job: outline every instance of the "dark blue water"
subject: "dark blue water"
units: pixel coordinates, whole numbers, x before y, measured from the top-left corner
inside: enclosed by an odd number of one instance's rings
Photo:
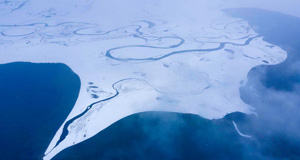
[[[63,64],[40,64],[17,62],[19,63],[1,64],[0,67],[0,129],[0,160],[11,160],[18,159],[25,160],[42,159],[44,153],[57,130],[69,114],[74,105],[79,93],[80,85],[79,77],[67,66]]]
[[[137,159],[135,160],[144,159],[150,160],[157,159],[218,159],[222,158],[233,159],[241,159],[244,157],[243,152],[245,148],[240,142],[244,140],[239,136],[236,136],[236,132],[232,125],[232,121],[225,121],[229,123],[207,120],[195,115],[157,112],[149,112],[147,113],[135,114],[119,121],[113,125],[99,133],[96,136],[70,148],[64,151],[53,159],[102,159],[106,160],[115,159]]]
[[[117,122],[88,140],[67,149],[58,154],[54,159],[150,159],[242,159],[300,159],[300,94],[299,90],[300,82],[300,38],[300,19],[295,17],[290,16],[275,12],[251,8],[249,9],[229,9],[224,12],[245,19],[255,30],[260,36],[264,36],[264,40],[281,47],[288,52],[288,59],[284,62],[280,64],[271,66],[259,66],[254,68],[249,72],[247,85],[240,89],[242,99],[247,103],[253,106],[257,109],[258,117],[237,112],[229,114],[222,119],[218,120],[207,120],[195,115],[170,113],[154,112],[144,113],[132,115]],[[233,119],[241,132],[252,136],[252,138],[245,138],[238,135],[232,123]]]
[[[247,103],[255,107],[260,116],[247,123],[252,130],[254,135],[255,134],[259,143],[257,144],[262,156],[277,158],[300,159],[300,151],[299,153],[300,144],[300,87],[300,18],[286,15],[280,13],[256,9],[249,8],[247,9],[240,9],[226,10],[227,13],[247,20],[257,33],[264,36],[264,40],[281,47],[288,53],[288,57],[286,61],[277,65],[267,66],[264,65],[253,68],[248,75],[248,82],[246,86],[240,89],[241,93],[241,98]]]

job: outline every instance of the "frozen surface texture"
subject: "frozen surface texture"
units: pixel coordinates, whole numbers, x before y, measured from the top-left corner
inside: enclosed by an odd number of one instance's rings
[[[151,111],[160,111],[196,114],[208,119],[219,119],[232,112],[255,113],[254,109],[243,102],[240,98],[239,88],[247,82],[247,74],[250,69],[258,65],[270,65],[277,64],[285,60],[286,52],[277,46],[268,43],[250,27],[245,20],[231,17],[220,11],[216,4],[207,4],[203,5],[199,2],[187,1],[177,1],[172,10],[166,11],[173,1],[165,1],[160,4],[150,1],[125,2],[109,1],[71,1],[73,2],[63,1],[47,3],[26,0],[28,1],[0,1],[1,14],[3,18],[0,22],[0,63],[6,63],[20,61],[43,63],[65,63],[81,78],[81,87],[78,99],[72,111],[58,130],[47,150],[44,159],[50,159],[64,149],[88,139],[117,121],[135,113]]]

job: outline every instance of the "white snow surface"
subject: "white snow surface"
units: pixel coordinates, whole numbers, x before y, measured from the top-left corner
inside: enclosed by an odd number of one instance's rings
[[[81,142],[93,136],[117,121],[132,114],[150,111],[160,111],[195,114],[208,119],[219,119],[232,112],[254,113],[254,109],[243,102],[240,98],[239,88],[247,82],[247,75],[251,68],[260,65],[274,65],[282,62],[286,59],[287,53],[279,47],[265,42],[262,37],[253,30],[245,20],[231,17],[222,12],[222,3],[191,0],[187,1],[179,0],[175,2],[170,0],[163,1],[137,0],[124,1],[112,0],[94,1],[90,0],[82,1],[76,0],[72,1],[62,0],[45,1],[31,0],[10,1],[11,5],[0,1],[0,8],[5,8],[0,11],[0,64],[20,61],[39,63],[63,63],[67,65],[80,77],[81,85],[79,96],[73,109],[59,129],[46,150],[44,159],[50,159],[66,148]],[[57,145],[66,122],[83,112],[89,105],[90,107],[88,111],[69,125],[67,136]],[[225,7],[230,7],[230,3],[226,3]]]

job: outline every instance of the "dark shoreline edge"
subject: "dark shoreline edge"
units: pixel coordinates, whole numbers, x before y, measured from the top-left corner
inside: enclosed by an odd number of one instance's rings
[[[248,74],[248,82],[245,87],[240,88],[241,93],[241,97],[244,101],[257,109],[258,117],[237,112],[226,115],[223,119],[215,120],[207,120],[198,116],[187,114],[170,113],[160,112],[151,112],[135,114],[121,120],[89,139],[83,142],[69,148],[59,153],[54,159],[150,159],[243,159],[279,159],[283,158],[296,159],[300,159],[300,154],[298,151],[300,145],[299,128],[297,125],[300,121],[298,116],[300,103],[297,99],[300,95],[300,93],[297,87],[300,83],[298,70],[290,72],[291,65],[295,65],[299,62],[300,44],[299,36],[300,19],[296,17],[290,16],[275,12],[252,8],[243,8],[241,9],[226,9],[224,11],[231,15],[247,20],[252,27],[257,29],[256,32],[263,36],[265,41],[280,46],[288,52],[288,56],[287,60],[280,64],[271,66],[258,66],[252,69]],[[241,132],[252,136],[252,138],[245,138],[240,136],[233,127],[232,122],[234,120]],[[256,93],[260,97],[255,97]]]
[[[0,117],[0,126],[1,130],[0,135],[0,159],[26,159],[35,160],[42,159],[47,148],[58,129],[65,120],[73,108],[78,96],[80,87],[80,78],[67,65],[60,63],[42,63],[20,62],[12,62],[14,63],[0,64],[0,111],[2,114]]]

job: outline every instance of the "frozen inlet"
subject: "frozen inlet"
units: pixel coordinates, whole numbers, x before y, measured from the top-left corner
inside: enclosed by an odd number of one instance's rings
[[[239,135],[243,137],[249,138],[253,137],[252,136],[241,133],[238,128],[235,122],[233,121],[232,121],[235,128]]]

